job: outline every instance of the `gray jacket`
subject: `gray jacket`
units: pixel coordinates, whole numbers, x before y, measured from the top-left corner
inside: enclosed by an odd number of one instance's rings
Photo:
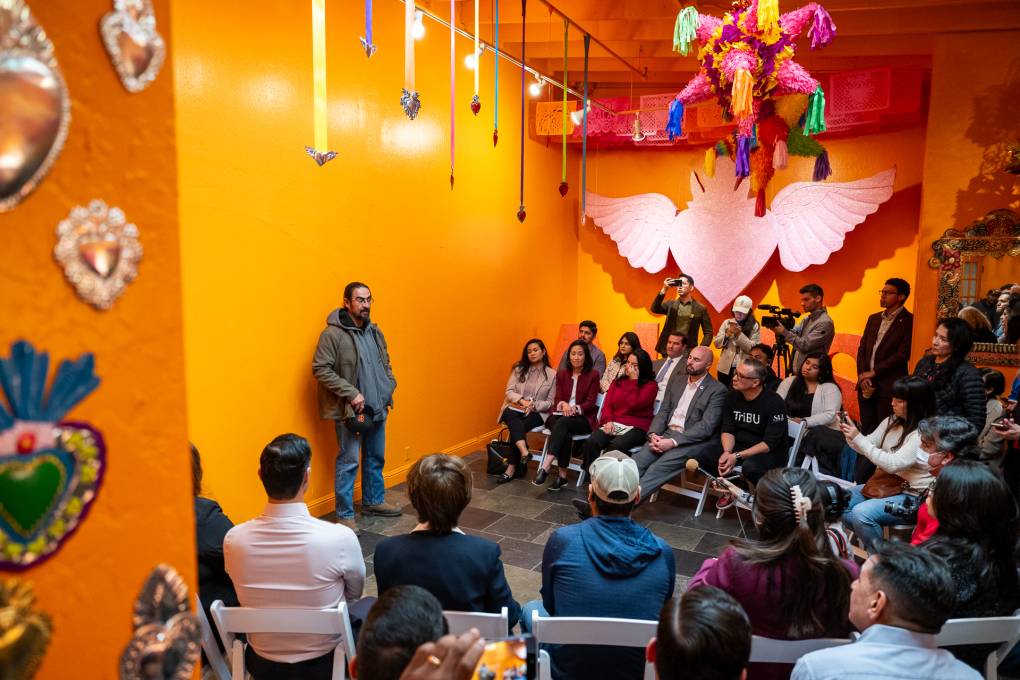
[[[351,334],[356,328],[345,308],[337,308],[328,315],[325,329],[320,333],[312,364],[312,371],[318,383],[317,393],[320,419],[342,420],[355,415],[349,401],[358,395],[359,359],[355,342]],[[392,370],[386,340],[376,324],[370,322],[364,332],[372,333],[380,352],[379,359],[385,368],[386,372],[396,385]],[[391,398],[388,408],[394,406]]]
[[[673,440],[680,446],[702,443],[719,436],[725,399],[728,390],[709,374],[705,376],[688,408],[684,432],[676,432],[668,428],[668,424],[682,397],[688,381],[686,374],[683,380],[677,380],[674,372],[659,410],[651,422],[648,431]]]

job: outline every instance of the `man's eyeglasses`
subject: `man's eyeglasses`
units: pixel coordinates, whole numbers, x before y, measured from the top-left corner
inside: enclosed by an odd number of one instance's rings
[[[743,380],[752,380],[757,379],[753,376],[748,376],[743,374],[738,371],[736,371],[734,375],[734,378],[739,378]]]
[[[353,298],[354,301],[362,305],[366,304],[370,304],[374,301],[373,297],[369,296],[368,298],[361,297],[357,297]]]
[[[900,295],[899,291],[895,290],[888,290],[882,289],[884,290],[877,291],[879,292],[881,296],[891,296]]]

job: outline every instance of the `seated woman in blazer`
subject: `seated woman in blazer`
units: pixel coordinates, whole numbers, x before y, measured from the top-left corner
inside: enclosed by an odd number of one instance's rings
[[[838,475],[840,471],[840,455],[844,445],[844,438],[841,431],[838,416],[842,406],[842,394],[834,378],[831,360],[825,353],[818,352],[807,355],[801,367],[800,375],[787,377],[779,385],[775,393],[785,400],[788,416],[791,421],[800,422],[807,428],[800,449],[801,455],[813,455],[819,463],[819,472],[829,475]]]
[[[605,450],[617,450],[627,453],[632,448],[643,445],[653,416],[654,403],[658,388],[650,357],[645,350],[637,348],[628,355],[623,373],[614,380],[605,396],[597,427],[583,445],[584,470]]]
[[[581,340],[576,340],[568,347],[568,368],[561,370],[557,373],[554,401],[554,413],[546,419],[546,428],[550,430],[545,457],[541,462],[533,483],[539,486],[546,482],[554,457],[557,461],[558,475],[547,491],[557,491],[565,485],[572,445],[572,436],[591,433],[595,427],[600,376],[593,366],[589,345]],[[503,483],[512,479],[505,475],[496,482]]]
[[[527,433],[533,429],[543,426],[552,405],[553,390],[555,386],[556,373],[551,367],[546,347],[541,339],[533,338],[526,342],[520,358],[513,366],[506,384],[504,401],[500,409],[500,415],[497,422],[504,424],[509,431],[509,438],[513,446],[508,454],[509,463],[503,476],[504,481],[525,477],[529,452],[527,445]],[[520,465],[522,458],[526,463]]]
[[[506,578],[498,544],[483,538],[464,534],[457,526],[461,514],[470,501],[472,492],[472,475],[462,458],[442,454],[433,454],[419,460],[412,466],[407,479],[408,495],[420,521],[411,533],[383,539],[375,549],[374,565],[379,593],[397,585],[416,585],[427,590],[439,600],[444,610],[498,613],[504,605],[509,608],[509,625],[511,629],[519,620],[522,607],[514,600]]]

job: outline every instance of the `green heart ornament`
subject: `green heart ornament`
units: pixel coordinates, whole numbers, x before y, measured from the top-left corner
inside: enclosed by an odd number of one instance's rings
[[[56,452],[46,451],[28,455],[12,457],[0,463],[0,518],[6,521],[21,538],[28,539],[34,534],[45,517],[49,515],[60,500],[67,488],[69,474]]]

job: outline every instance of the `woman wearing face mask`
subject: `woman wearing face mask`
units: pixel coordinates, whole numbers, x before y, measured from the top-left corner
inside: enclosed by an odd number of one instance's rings
[[[605,450],[616,450],[624,452],[645,442],[648,428],[653,417],[653,405],[658,390],[650,356],[644,350],[637,348],[628,355],[624,371],[611,385],[603,403],[597,427],[583,445],[584,469]],[[542,483],[536,477],[536,483]]]
[[[750,298],[742,295],[735,299],[732,308],[733,318],[723,322],[714,340],[714,346],[722,350],[717,365],[717,375],[719,382],[728,387],[730,386],[733,368],[748,356],[754,346],[760,343],[760,326],[752,312],[753,304]]]
[[[937,478],[945,467],[960,459],[978,460],[980,454],[977,444],[978,430],[965,419],[955,416],[939,416],[923,420],[918,427],[921,440],[919,459],[926,464],[933,479]],[[930,512],[927,503],[923,503],[917,510],[917,523],[911,538],[911,544],[919,545],[932,536],[938,528],[938,521]]]
[[[508,428],[511,441],[514,445],[509,454],[509,464],[505,472],[497,481],[501,484],[526,475],[526,464],[520,465],[530,455],[526,440],[529,431],[543,424],[551,407],[556,375],[550,364],[544,343],[539,338],[532,338],[526,342],[520,358],[513,366],[505,388],[505,396],[498,421]]]
[[[841,424],[841,429],[849,445],[858,453],[876,465],[876,469],[867,482],[852,489],[849,507],[843,518],[844,526],[851,526],[865,548],[871,550],[874,542],[883,536],[883,527],[905,523],[904,518],[886,510],[887,506],[902,507],[909,497],[916,498],[928,488],[932,476],[920,451],[921,444],[920,423],[934,412],[934,396],[932,386],[920,377],[899,378],[893,385],[892,415],[880,423],[876,430],[866,436],[860,433],[852,422]]]
[[[618,342],[618,352],[606,367],[606,371],[602,376],[600,382],[600,393],[606,393],[615,380],[624,372],[624,366],[627,361],[628,356],[635,350],[642,349],[640,341],[635,332],[625,332],[620,338]]]
[[[980,431],[985,422],[986,408],[985,390],[979,370],[965,358],[972,347],[971,329],[964,320],[950,317],[939,322],[932,343],[931,352],[918,361],[913,374],[930,382],[935,390],[936,414],[942,416],[956,415],[965,418]]]

